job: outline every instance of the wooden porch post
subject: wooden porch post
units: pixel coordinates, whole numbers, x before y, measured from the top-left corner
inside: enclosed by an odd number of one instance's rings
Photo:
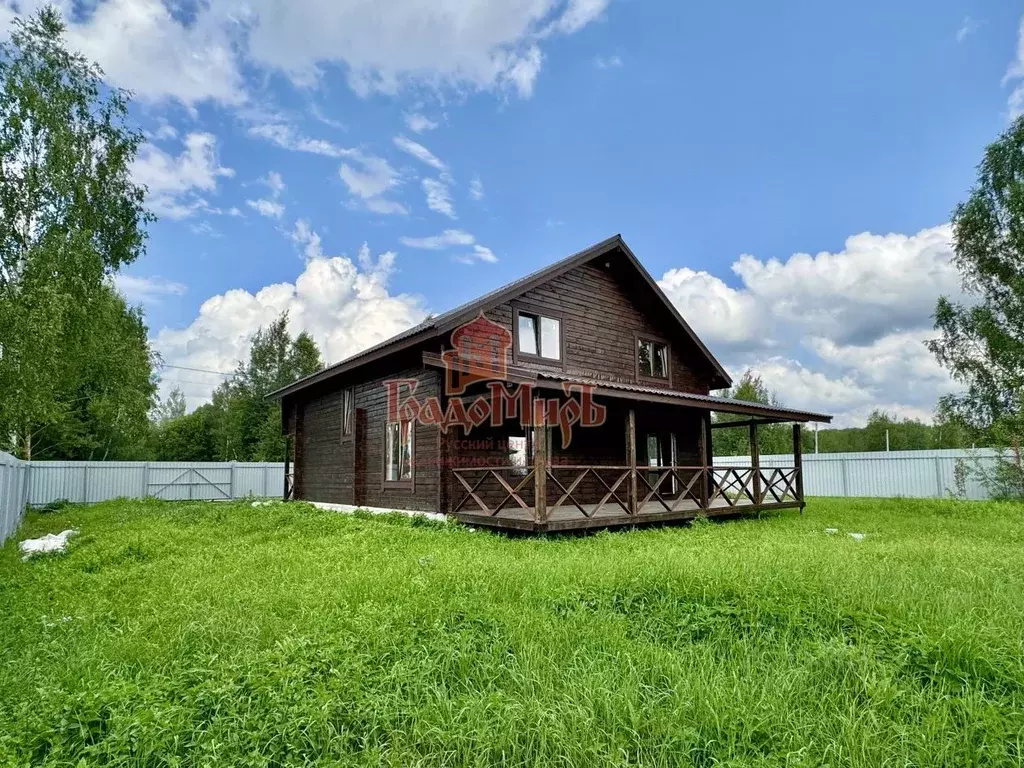
[[[793,423],[793,443],[796,495],[800,505],[800,513],[802,514],[804,507],[804,488],[802,468],[802,456],[801,423]]]
[[[626,436],[627,462],[629,466],[629,502],[630,514],[634,514],[638,513],[637,504],[636,443],[635,410],[632,407],[628,411],[626,423]]]
[[[698,502],[700,509],[704,510],[708,509],[710,491],[708,439],[709,435],[708,422],[703,413],[699,415],[700,421],[698,436],[698,452],[702,466],[700,479],[698,483]]]
[[[546,486],[548,457],[547,452],[547,429],[542,420],[535,419],[533,438],[534,445],[535,517],[535,523],[542,524],[546,522],[548,516]]]
[[[760,504],[762,500],[761,493],[760,459],[759,450],[757,428],[757,422],[752,422],[749,426],[749,432],[751,463],[752,467],[752,486],[755,504]]]

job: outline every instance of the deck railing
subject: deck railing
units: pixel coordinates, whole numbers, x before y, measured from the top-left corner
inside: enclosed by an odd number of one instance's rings
[[[726,512],[741,507],[766,507],[801,503],[798,479],[799,471],[797,467],[675,466],[659,467],[555,464],[544,467],[540,493],[537,488],[538,468],[517,466],[456,468],[451,471],[459,487],[453,489],[452,513],[500,518],[504,515],[543,522],[553,513],[584,518],[627,516],[635,517],[647,514],[691,516],[696,512]]]

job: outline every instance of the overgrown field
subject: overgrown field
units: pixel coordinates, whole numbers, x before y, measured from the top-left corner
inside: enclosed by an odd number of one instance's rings
[[[79,527],[69,554],[21,563],[13,540],[0,549],[0,765],[558,765],[807,765],[1021,765],[1024,757],[1024,520],[1019,505],[897,500],[812,500],[805,514],[568,538],[513,538],[441,524],[336,515],[298,504],[254,508],[247,504],[116,502],[29,516],[18,537]],[[867,533],[859,544],[846,533]]]

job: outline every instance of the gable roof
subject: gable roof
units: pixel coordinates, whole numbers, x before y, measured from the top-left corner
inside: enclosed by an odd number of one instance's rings
[[[684,319],[653,278],[642,265],[619,234],[617,234],[537,271],[522,277],[442,314],[428,318],[421,323],[343,360],[271,393],[268,398],[280,398],[380,359],[425,340],[445,335],[477,314],[509,301],[574,268],[606,254],[619,251],[652,290],[682,330],[695,344],[721,379],[721,388],[731,386],[732,380],[726,371]]]

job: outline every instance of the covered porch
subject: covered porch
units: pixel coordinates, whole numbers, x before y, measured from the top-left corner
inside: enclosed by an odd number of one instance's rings
[[[468,524],[524,531],[563,531],[657,523],[804,507],[801,459],[801,423],[828,420],[827,416],[708,396],[606,383],[594,384],[595,395],[607,404],[608,421],[598,429],[577,429],[569,446],[561,445],[548,425],[535,425],[523,430],[527,451],[494,450],[486,463],[459,462],[459,450],[453,450],[445,489],[447,513]],[[792,422],[793,467],[761,467],[758,448],[758,426]],[[742,429],[748,432],[751,449],[749,466],[713,466],[713,435],[721,429]],[[731,422],[713,418],[712,412],[731,414]],[[503,454],[514,460],[501,461]]]

